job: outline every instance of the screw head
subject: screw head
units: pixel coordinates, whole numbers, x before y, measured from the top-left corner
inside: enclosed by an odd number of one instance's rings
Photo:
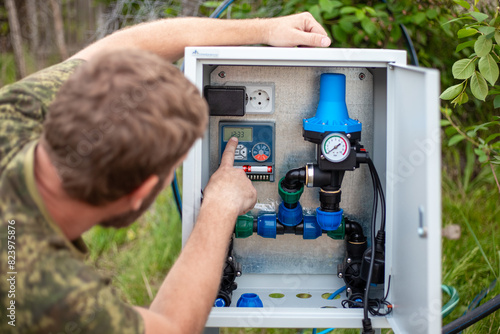
[[[239,277],[243,274],[239,271],[236,272],[236,277]]]
[[[346,262],[349,264],[353,261],[352,260],[351,258],[347,258]]]
[[[347,138],[351,138],[351,134],[347,134],[346,136]]]
[[[223,71],[222,71],[218,73],[218,76],[221,78],[225,78],[226,77],[226,73]]]
[[[342,278],[343,277],[343,273],[338,273],[338,278]]]
[[[366,77],[366,75],[362,72],[358,74],[360,75],[358,76],[360,80],[364,80]]]
[[[345,289],[348,291],[346,292],[350,294],[351,292],[352,294],[352,289],[350,288]]]
[[[320,159],[325,160],[325,159],[324,155],[320,155]]]
[[[232,260],[233,262],[233,257],[231,256],[230,256],[226,259],[231,262]]]

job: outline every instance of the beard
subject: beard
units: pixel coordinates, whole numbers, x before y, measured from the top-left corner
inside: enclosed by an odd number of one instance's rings
[[[155,200],[159,193],[163,190],[164,186],[165,177],[160,177],[159,181],[146,198],[143,201],[139,209],[137,210],[133,210],[117,215],[111,217],[103,220],[98,224],[101,226],[106,227],[121,228],[126,227],[132,224],[148,209]]]

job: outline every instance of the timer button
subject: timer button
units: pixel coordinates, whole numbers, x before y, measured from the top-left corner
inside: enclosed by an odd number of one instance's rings
[[[235,152],[235,160],[246,160],[247,158],[248,150],[246,146],[241,144],[238,144],[236,149]]]

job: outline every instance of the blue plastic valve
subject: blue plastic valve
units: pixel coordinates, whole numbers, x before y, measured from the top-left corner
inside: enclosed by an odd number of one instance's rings
[[[335,212],[331,212],[323,211],[319,208],[317,208],[316,211],[316,216],[318,225],[324,230],[329,231],[337,230],[340,225],[342,221],[343,213],[343,209],[338,210],[340,211]]]
[[[237,307],[263,307],[263,304],[260,298],[257,294],[253,293],[246,293],[241,295],[241,296],[237,302]]]
[[[279,206],[278,218],[281,224],[285,225],[286,226],[295,226],[301,223],[303,218],[302,208],[299,202],[297,202],[297,206],[295,208],[291,209],[285,207],[284,202],[282,202]]]
[[[214,303],[214,307],[225,307],[226,305],[226,303],[224,299],[222,298],[217,298]]]
[[[349,118],[345,100],[346,84],[346,80],[345,75],[336,73],[323,73],[320,79],[320,98],[315,116],[311,118],[303,120],[303,130],[322,133],[327,132],[340,132],[349,133],[361,131],[362,125],[359,121]]]
[[[265,238],[276,238],[276,214],[274,213],[263,213],[265,214],[260,214],[257,219],[257,234]]]
[[[309,240],[319,238],[322,234],[322,230],[320,226],[318,225],[316,216],[312,215],[307,215],[302,219],[304,219],[303,232],[303,239]]]

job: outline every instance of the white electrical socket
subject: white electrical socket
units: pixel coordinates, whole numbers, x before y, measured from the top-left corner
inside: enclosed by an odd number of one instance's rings
[[[246,91],[245,112],[249,114],[270,114],[274,112],[275,98],[275,88],[274,83],[235,83],[231,82],[226,85],[235,86],[244,86]]]

